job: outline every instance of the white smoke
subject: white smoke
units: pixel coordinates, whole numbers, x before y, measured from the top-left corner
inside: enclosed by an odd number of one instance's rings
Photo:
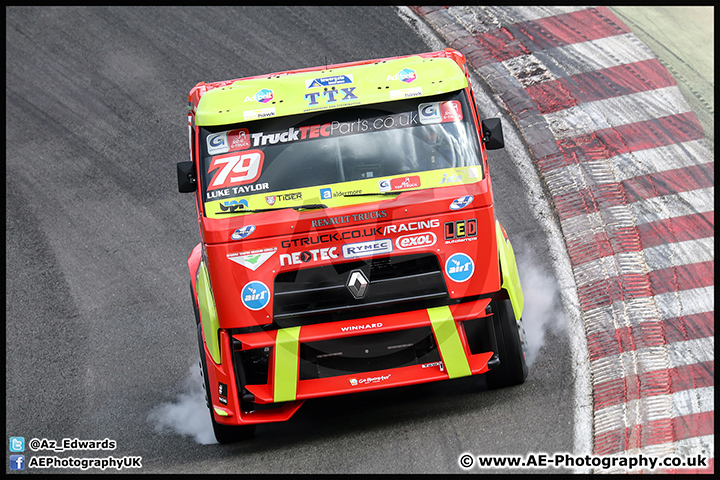
[[[210,414],[205,401],[205,394],[198,365],[200,359],[196,359],[190,368],[188,374],[181,384],[181,391],[175,402],[165,402],[152,409],[148,416],[148,421],[154,424],[155,431],[160,434],[173,433],[193,437],[196,442],[203,445],[217,443],[214,435],[210,418]]]
[[[527,354],[526,361],[529,366],[533,364],[545,343],[545,336],[547,329],[556,332],[567,329],[568,323],[559,298],[559,288],[557,280],[553,275],[546,273],[544,269],[535,262],[536,256],[523,254],[523,252],[533,252],[528,248],[515,248],[521,284],[524,296],[523,321],[525,330],[527,346]]]

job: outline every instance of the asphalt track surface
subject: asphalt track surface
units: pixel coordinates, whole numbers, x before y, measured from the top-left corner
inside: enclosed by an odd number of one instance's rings
[[[228,446],[206,443],[207,419],[190,410],[169,430],[159,432],[156,414],[162,406],[202,406],[189,378],[196,378],[197,351],[185,260],[199,238],[191,198],[176,193],[175,162],[187,159],[185,103],[189,89],[199,81],[213,81],[322,64],[429,51],[427,40],[388,7],[336,8],[6,8],[6,117],[7,153],[6,208],[6,351],[7,437],[113,439],[118,445],[114,452],[42,452],[60,457],[142,456],[142,473],[408,473],[457,472],[460,453],[522,455],[528,452],[572,452],[575,445],[573,356],[557,283],[553,278],[552,246],[541,223],[558,220],[533,218],[519,170],[507,152],[492,152],[491,163],[498,214],[513,240],[529,294],[545,307],[536,319],[526,318],[526,329],[536,328],[533,347],[538,349],[525,385],[501,391],[486,391],[481,377],[307,402],[289,422],[261,426],[254,441]],[[485,102],[493,114],[492,93],[488,90]]]

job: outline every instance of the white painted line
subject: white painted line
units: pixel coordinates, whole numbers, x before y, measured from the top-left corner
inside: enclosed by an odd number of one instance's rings
[[[629,206],[636,220],[637,225],[688,215],[714,211],[714,187],[708,187],[708,188],[682,192],[670,195],[655,197],[631,203]]]
[[[660,346],[643,348],[603,357],[590,363],[596,385],[634,375],[714,360],[714,337],[703,338],[671,343]]]
[[[709,312],[714,312],[714,286],[708,286],[699,288],[661,294],[653,297],[658,309],[661,319],[669,319]]]
[[[714,411],[714,386],[703,387],[685,390],[673,393],[673,407],[672,416],[676,417],[706,412]]]
[[[709,237],[693,240],[664,244],[652,247],[648,247],[643,250],[648,267],[651,271],[666,268],[696,263],[714,261],[714,237]]]
[[[649,91],[635,93],[581,104],[561,111],[545,114],[544,116],[550,129],[558,139],[573,137],[608,128],[640,122],[691,111],[685,99],[677,86],[663,88]]]
[[[547,49],[541,52],[536,52],[537,57],[547,62],[547,57],[557,64],[562,66],[563,73],[570,76],[618,66],[656,58],[650,49],[632,34],[628,33],[564,46]]]
[[[702,139],[627,153],[612,157],[608,160],[613,166],[615,181],[618,182],[632,178],[697,165],[714,162],[714,154],[708,145],[706,140]]]
[[[596,422],[596,436],[615,430],[644,424],[653,421],[693,414],[714,411],[714,387],[699,388],[660,395],[647,396],[599,409],[595,412]],[[661,410],[669,404],[673,404],[671,410]]]
[[[681,366],[710,361],[714,361],[714,336],[704,338],[689,340],[682,342],[677,342],[668,344],[668,356],[671,368]]]
[[[678,440],[675,444],[676,454],[683,457],[690,457],[694,458],[698,455],[703,455],[709,459],[714,457],[714,435],[704,435],[706,436],[692,437],[685,439]]]
[[[573,164],[551,170],[546,174],[548,186],[555,196],[575,191],[579,188],[590,188],[594,185],[617,183],[637,177],[698,165],[714,162],[714,154],[709,148],[706,140],[702,139],[626,153],[603,159]]]

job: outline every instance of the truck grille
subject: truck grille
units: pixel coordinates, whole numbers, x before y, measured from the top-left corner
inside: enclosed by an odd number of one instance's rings
[[[437,257],[431,253],[409,255],[362,260],[284,272],[276,276],[274,287],[274,323],[278,328],[282,328],[358,318],[420,309],[447,304],[448,296],[442,272]],[[369,282],[361,298],[357,298],[347,286],[350,275],[357,270],[361,271]]]

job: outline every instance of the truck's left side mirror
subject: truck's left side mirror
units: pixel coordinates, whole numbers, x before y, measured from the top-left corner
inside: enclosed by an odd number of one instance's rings
[[[489,118],[481,121],[481,124],[483,132],[483,141],[487,150],[499,149],[504,147],[504,140],[500,118]]]
[[[197,184],[193,162],[189,161],[177,162],[177,169],[178,189],[180,193],[191,193],[197,191]]]

